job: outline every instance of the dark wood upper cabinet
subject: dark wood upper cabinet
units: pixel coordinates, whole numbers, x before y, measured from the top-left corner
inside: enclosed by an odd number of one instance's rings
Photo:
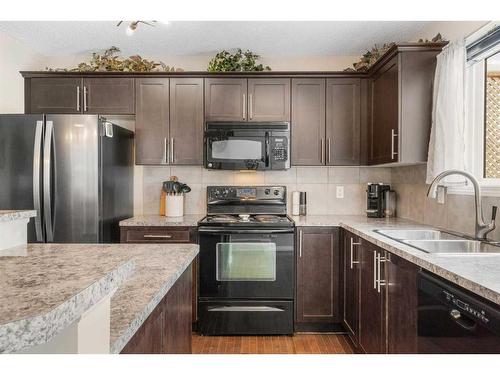
[[[385,317],[383,292],[377,290],[377,258],[381,252],[379,248],[364,240],[360,247],[361,253],[360,262],[360,308],[359,343],[363,351],[369,354],[380,354],[385,352]]]
[[[359,324],[359,305],[360,257],[361,253],[359,248],[361,244],[360,238],[344,230],[343,241],[343,299],[343,319],[344,325],[354,345],[358,346]]]
[[[360,101],[361,79],[340,79],[327,79],[326,91],[326,165],[360,165],[360,116],[361,108]]]
[[[290,79],[269,79],[262,78],[258,79],[248,79],[248,121],[290,121]]]
[[[386,282],[385,286],[387,303],[387,352],[391,354],[413,354],[417,353],[417,342],[418,334],[417,330],[418,316],[418,275],[420,268],[412,263],[391,254],[386,255],[387,260],[384,265]]]
[[[135,114],[134,88],[134,78],[84,78],[83,87],[83,112],[91,114]]]
[[[245,121],[248,119],[247,98],[247,78],[207,78],[205,81],[205,121]]]
[[[292,111],[291,124],[292,154],[291,163],[296,166],[304,165],[308,166],[323,165],[325,160],[325,79],[307,78],[292,79]]]
[[[371,80],[371,115],[369,127],[370,140],[369,149],[369,164],[380,164],[393,162],[397,162],[398,142],[398,107],[399,103],[398,96],[398,69],[397,56],[385,65]]]
[[[169,132],[169,78],[142,78],[136,80],[136,113],[135,140],[136,164],[166,164],[168,156]]]
[[[203,103],[203,78],[170,78],[170,163],[181,165],[195,165],[203,163],[203,126],[204,122]]]
[[[25,88],[25,113],[43,113],[76,114],[82,112],[83,98],[82,78],[32,78],[26,81]]]
[[[334,324],[341,322],[340,305],[341,301],[339,288],[340,272],[339,228],[330,227],[299,227],[297,239],[297,288],[296,317],[297,329],[301,329],[300,324],[312,324],[316,323],[328,328]]]
[[[426,162],[431,124],[433,82],[436,64],[436,55],[440,52],[440,48],[436,49],[398,48],[392,57],[384,59],[374,66],[372,75],[369,81],[369,114],[368,129],[368,164],[397,163],[411,163]]]

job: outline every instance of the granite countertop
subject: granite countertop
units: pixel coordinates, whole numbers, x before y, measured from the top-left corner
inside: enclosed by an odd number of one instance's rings
[[[133,335],[154,308],[192,261],[198,253],[198,246],[170,244],[164,245],[82,244],[29,244],[17,247],[19,255],[0,257],[0,341],[0,353],[19,351],[34,345],[46,342],[79,318],[86,311],[104,297],[114,292],[111,299],[111,352],[118,352]]]
[[[189,214],[181,217],[169,217],[158,215],[147,215],[135,216],[131,218],[120,221],[119,225],[122,226],[190,226],[195,227],[199,224],[197,223],[207,215],[203,214]]]
[[[302,226],[339,226],[378,246],[439,276],[495,303],[500,305],[500,255],[488,254],[443,255],[429,254],[374,232],[377,229],[403,229],[436,228],[406,219],[397,218],[391,219],[377,219],[360,216],[325,215],[319,216],[312,215],[298,218],[295,225]]]
[[[28,219],[36,216],[36,211],[34,210],[0,210],[0,222],[10,221],[22,219]]]

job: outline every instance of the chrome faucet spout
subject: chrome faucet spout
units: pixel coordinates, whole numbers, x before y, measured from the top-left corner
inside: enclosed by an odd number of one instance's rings
[[[480,240],[486,240],[487,234],[495,229],[495,224],[497,207],[493,205],[491,221],[487,224],[485,224],[482,207],[482,196],[481,189],[477,180],[472,174],[461,170],[447,170],[435,177],[428,189],[427,196],[435,199],[437,187],[442,179],[451,175],[460,175],[465,177],[471,181],[474,188],[475,206],[475,237]]]

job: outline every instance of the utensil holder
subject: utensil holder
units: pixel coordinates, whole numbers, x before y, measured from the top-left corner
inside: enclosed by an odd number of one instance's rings
[[[184,214],[184,195],[167,195],[165,201],[165,216],[170,217],[182,217]]]

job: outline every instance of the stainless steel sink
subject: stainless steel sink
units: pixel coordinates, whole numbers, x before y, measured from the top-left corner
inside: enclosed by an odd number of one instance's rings
[[[461,237],[437,230],[429,229],[386,229],[382,230],[374,230],[378,233],[390,238],[401,241],[404,240],[429,240],[452,239],[461,239]]]
[[[460,236],[437,230],[429,229],[388,229],[386,230],[374,230],[378,233],[388,237],[404,244],[409,245],[421,251],[431,254],[454,255],[477,254],[483,254],[500,255],[500,246],[493,245],[486,242],[464,238]]]

